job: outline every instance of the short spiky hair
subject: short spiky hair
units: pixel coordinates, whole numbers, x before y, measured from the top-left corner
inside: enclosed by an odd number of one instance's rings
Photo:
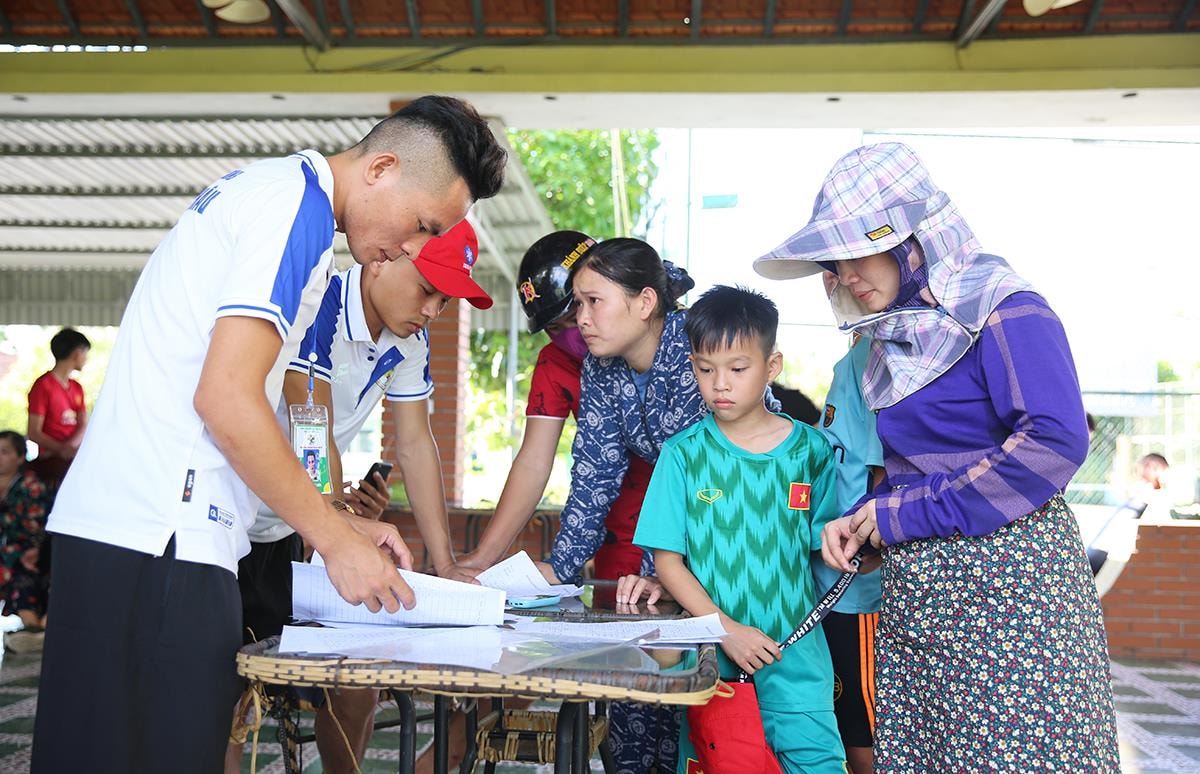
[[[404,128],[414,129],[434,135],[444,148],[455,172],[466,182],[472,199],[476,201],[496,196],[503,184],[507,152],[499,143],[486,122],[470,104],[457,98],[435,95],[427,95],[412,101],[375,126],[357,146],[369,150],[384,148],[392,150],[405,141]]]
[[[775,350],[779,315],[776,305],[763,294],[741,286],[735,287],[717,285],[704,293],[689,309],[684,327],[694,353],[705,353],[732,346],[739,339],[746,342],[756,339],[767,356]]]

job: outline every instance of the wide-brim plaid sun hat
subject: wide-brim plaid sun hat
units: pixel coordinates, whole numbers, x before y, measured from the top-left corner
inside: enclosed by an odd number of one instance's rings
[[[899,143],[883,143],[856,148],[837,161],[826,178],[815,201],[809,223],[773,250],[755,260],[754,269],[758,274],[771,279],[791,279],[821,272],[824,268],[815,262],[856,259],[890,250],[912,235],[925,217],[928,200],[938,192],[921,161],[909,147]]]

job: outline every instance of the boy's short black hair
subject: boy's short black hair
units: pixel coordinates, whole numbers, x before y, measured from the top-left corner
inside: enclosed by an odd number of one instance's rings
[[[91,344],[87,337],[75,329],[67,327],[61,330],[52,337],[50,343],[51,352],[57,361],[63,361],[70,357],[77,349],[82,348],[91,349]]]
[[[763,294],[742,286],[734,287],[717,285],[704,293],[689,309],[684,329],[694,353],[704,353],[731,346],[738,340],[749,341],[756,338],[768,357],[775,349],[779,316],[776,305]]]

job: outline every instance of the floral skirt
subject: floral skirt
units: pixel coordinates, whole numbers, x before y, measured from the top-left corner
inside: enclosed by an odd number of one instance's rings
[[[876,644],[876,772],[1118,772],[1119,762],[1109,660],[1100,605],[1076,521],[1060,495],[1046,504],[989,536],[922,539],[887,548],[884,553],[882,606]]]

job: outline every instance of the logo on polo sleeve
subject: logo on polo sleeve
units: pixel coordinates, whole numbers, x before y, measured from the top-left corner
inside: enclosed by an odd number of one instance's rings
[[[789,509],[798,510],[809,510],[810,506],[810,484],[793,482],[789,488],[788,505]]]

